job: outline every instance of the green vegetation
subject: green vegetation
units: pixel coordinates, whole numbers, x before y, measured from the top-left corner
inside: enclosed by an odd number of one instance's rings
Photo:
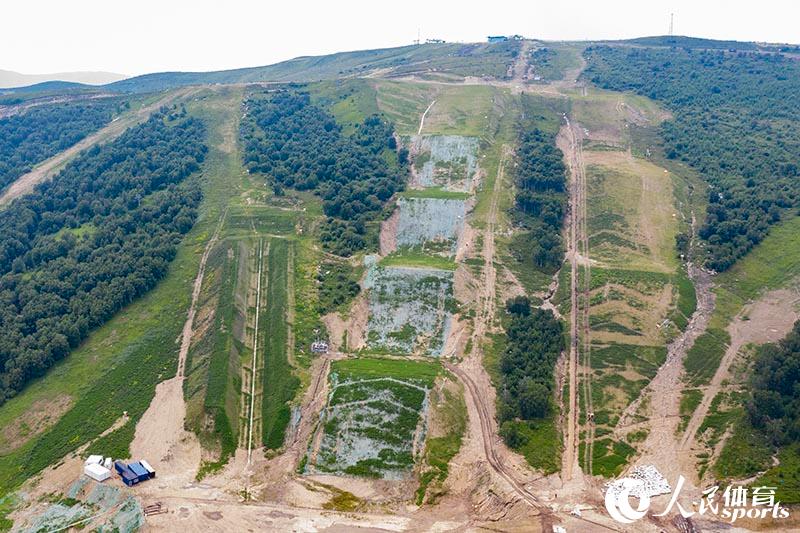
[[[11,494],[0,499],[0,531],[10,531],[13,526],[13,521],[7,516],[14,510],[15,504],[15,497]]]
[[[470,198],[470,193],[446,190],[440,187],[429,187],[422,189],[408,189],[399,193],[399,196],[407,198],[425,198],[440,199],[463,200]]]
[[[332,389],[320,429],[323,433],[315,463],[307,466],[310,471],[335,472],[358,476],[380,478],[401,478],[407,476],[414,463],[412,443],[420,424],[428,393],[441,369],[438,364],[425,362],[390,359],[360,358],[332,362],[330,378]]]
[[[703,395],[703,391],[699,389],[682,389],[679,410],[681,419],[678,427],[678,431],[681,432],[685,430],[692,415],[702,401]]]
[[[58,153],[72,146],[110,121],[116,109],[121,109],[128,105],[117,98],[110,98],[78,103],[66,103],[37,106],[16,115],[0,118],[0,191],[11,183],[18,177],[31,170],[33,166]]]
[[[771,419],[794,400],[791,388],[792,348],[777,346],[760,347],[755,356],[754,368],[746,373],[751,376],[744,384],[749,392],[741,403],[747,413],[732,422],[734,435],[728,439],[713,468],[715,474],[726,477],[746,477],[766,469],[771,463],[771,455],[791,447],[793,439],[783,440],[786,436],[784,422]],[[748,301],[757,299],[763,292],[785,286],[795,280],[800,272],[800,254],[795,252],[800,249],[800,217],[793,217],[773,227],[768,236],[746,256],[730,269],[716,277],[716,309],[710,321],[709,332],[726,327]],[[759,390],[760,406],[755,412],[755,392]],[[754,459],[746,464],[738,460],[746,454]],[[787,378],[789,383],[778,383]],[[722,349],[717,345],[717,354]],[[791,333],[788,340],[793,342]],[[796,416],[790,414],[792,421]]]
[[[566,205],[566,169],[563,163],[563,153],[555,145],[555,136],[538,129],[520,131],[518,144],[516,148],[514,178],[516,189],[515,207],[512,214],[517,225],[524,229],[515,235],[510,247],[512,253],[517,261],[533,263],[538,269],[547,274],[554,274],[562,263],[564,254],[561,232]]]
[[[457,265],[452,259],[436,255],[430,255],[415,248],[404,248],[385,257],[378,263],[383,267],[410,267],[427,268],[451,271],[455,270]]]
[[[535,469],[539,470],[546,475],[558,472],[561,466],[561,453],[562,449],[560,433],[556,423],[556,417],[552,416],[548,418],[522,421],[509,420],[502,423],[500,430],[500,435],[507,444],[523,455],[528,463]]]
[[[419,505],[423,503],[434,504],[443,493],[442,486],[448,475],[450,461],[459,451],[467,423],[467,415],[466,406],[463,396],[463,387],[454,387],[450,388],[446,387],[434,388],[431,393],[430,403],[434,411],[431,417],[436,427],[429,429],[425,444],[424,460],[425,464],[420,475],[420,485],[416,492],[416,503]]]
[[[283,239],[274,238],[270,240],[267,272],[268,276],[265,296],[266,306],[264,314],[264,356],[262,420],[263,443],[269,449],[277,449],[282,447],[287,427],[290,421],[290,404],[299,386],[299,380],[293,373],[292,367],[287,357],[288,328],[287,321],[287,282],[289,253],[293,254],[294,242]]]
[[[507,338],[504,350],[499,360],[498,417],[501,427],[499,432],[508,446],[521,451],[528,449],[526,456],[533,460],[532,465],[550,471],[558,462],[558,437],[554,420],[555,381],[554,377],[555,363],[564,347],[563,326],[549,310],[532,309],[526,297],[518,297],[506,303],[509,317],[506,333]]]
[[[686,371],[686,381],[693,386],[700,386],[709,383],[717,369],[730,341],[730,337],[727,331],[713,328],[709,328],[704,334],[697,338],[692,348],[688,351],[684,361],[684,367]]]
[[[235,206],[229,207],[226,217],[226,233],[233,234],[252,235],[254,231],[265,234],[278,235],[285,235],[294,233],[298,222],[298,212],[290,210],[278,209],[272,206],[254,205]]]
[[[386,202],[404,185],[404,174],[394,154],[397,147],[391,126],[375,114],[356,127],[353,135],[345,135],[333,116],[321,108],[312,104],[308,93],[277,92],[253,92],[244,104],[245,116],[241,124],[245,164],[249,170],[267,175],[277,196],[284,195],[284,187],[315,191],[323,200],[323,209],[328,218],[322,229],[321,240],[330,251],[346,257],[375,244],[367,230],[381,215]]]
[[[621,473],[628,459],[635,454],[635,449],[626,443],[621,441],[615,441],[609,438],[602,438],[595,441],[592,450],[592,475],[600,475],[609,478],[615,478]],[[581,441],[579,453],[581,457],[585,455],[585,444]]]
[[[534,81],[539,81],[543,82],[563,80],[568,70],[577,68],[581,66],[578,49],[568,47],[549,47],[544,47],[536,48],[530,51],[530,62],[533,66],[533,76],[540,78]]]
[[[693,283],[682,268],[674,278],[673,281],[677,291],[676,309],[669,315],[669,319],[681,330],[685,329],[691,317],[695,312],[697,305],[696,292]]]
[[[777,487],[776,494],[776,500],[784,504],[796,504],[800,503],[800,443],[795,443],[781,449],[777,456],[779,463],[778,465],[768,469],[763,475],[753,482],[753,486],[770,486]],[[767,461],[762,462],[757,468],[769,462],[767,457]]]
[[[320,264],[317,279],[319,283],[319,298],[318,307],[320,315],[339,310],[350,302],[360,291],[359,278],[363,268],[355,268],[349,264],[343,262],[325,261]]]
[[[779,54],[764,54],[757,52],[698,51],[685,48],[659,48],[592,46],[586,52],[588,64],[583,76],[600,86],[617,91],[633,91],[665,103],[674,114],[674,119],[663,123],[661,130],[667,157],[685,162],[701,173],[709,183],[707,216],[699,235],[708,242],[708,265],[723,272],[765,238],[772,225],[779,222],[788,209],[800,205],[796,182],[800,170],[793,147],[800,141],[800,134],[794,124],[800,117],[800,105],[796,96],[799,87],[800,67],[792,58]]]
[[[121,458],[129,456],[128,445],[133,435],[135,423],[147,409],[154,394],[156,383],[175,373],[178,347],[174,341],[179,336],[185,315],[187,302],[186,295],[178,300],[184,305],[178,309],[170,306],[150,308],[154,313],[146,323],[138,326],[144,328],[152,324],[152,329],[139,329],[140,336],[125,346],[123,356],[103,375],[103,379],[95,382],[85,390],[70,409],[51,427],[35,440],[30,441],[10,454],[0,457],[0,491],[14,488],[41,470],[106,430],[126,411],[132,420],[115,432],[119,446],[105,452]],[[131,386],[131,376],[136,376],[136,386]],[[178,289],[185,289],[185,285],[179,284]]]
[[[501,43],[475,43],[469,44],[451,43],[416,45],[384,49],[344,52],[322,56],[312,56],[297,58],[272,65],[213,72],[168,72],[142,75],[110,84],[106,87],[111,91],[144,93],[191,85],[241,83],[267,81],[280,82],[307,82],[363,76],[379,69],[388,69],[395,75],[412,75],[454,78],[473,76],[493,75],[498,78],[505,78],[508,68],[513,62],[520,45],[517,40]]]
[[[333,494],[330,500],[323,505],[323,509],[339,511],[340,512],[351,512],[357,510],[361,505],[361,500],[353,494],[330,485],[324,485],[326,489],[330,490]]]
[[[200,435],[201,440],[207,448],[219,448],[219,455],[217,461],[204,463],[203,469],[209,472],[224,465],[235,452],[237,445],[239,408],[241,384],[239,362],[241,353],[245,351],[240,339],[235,338],[236,323],[242,321],[242,312],[236,304],[236,292],[244,292],[246,283],[238,275],[241,267],[246,267],[247,258],[241,246],[236,248],[225,242],[213,249],[207,264],[204,291],[211,291],[210,300],[216,299],[216,306],[211,329],[191,348],[187,357],[185,394],[188,401],[196,392],[201,395],[204,390],[202,416],[188,417],[193,430]],[[201,363],[207,366],[205,377],[200,367]],[[202,298],[200,305],[205,306],[211,303]],[[199,360],[204,356],[208,362]]]
[[[734,424],[733,432],[726,441],[725,445],[713,467],[714,474],[724,479],[741,479],[749,477],[766,470],[772,465],[772,457],[774,450],[765,436],[759,431],[754,429],[745,417]]]
[[[39,184],[33,193],[20,198],[0,213],[0,274],[5,290],[0,293],[0,328],[4,333],[0,342],[0,404],[20,390],[30,379],[40,376],[82,342],[91,331],[109,320],[117,311],[151,289],[164,277],[176,251],[176,243],[193,225],[201,195],[195,181],[185,179],[199,169],[206,153],[204,124],[193,118],[183,118],[183,113],[157,113],[142,125],[132,128],[112,142],[87,151],[67,165],[53,180]],[[98,229],[79,238],[62,228],[78,228],[89,222]]]
[[[768,344],[761,347],[757,352],[751,376],[752,398],[748,404],[747,409],[750,421],[755,428],[764,431],[776,446],[800,442],[800,421],[797,416],[800,411],[800,321],[798,321],[791,332],[778,344]]]

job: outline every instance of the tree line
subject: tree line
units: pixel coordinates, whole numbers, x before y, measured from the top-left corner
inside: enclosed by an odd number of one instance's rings
[[[674,118],[663,123],[661,129],[665,156],[688,163],[710,184],[707,217],[698,234],[708,243],[707,265],[719,271],[726,270],[766,236],[771,225],[777,223],[788,208],[795,209],[800,199],[797,185],[800,172],[797,156],[800,145],[800,131],[796,126],[800,116],[800,63],[781,54],[739,51],[701,51],[684,48],[638,48],[591,46],[585,52],[588,65],[583,75],[600,87],[620,91],[632,91],[662,102],[673,112]]]
[[[751,375],[751,397],[747,405],[747,411],[752,425],[760,430],[776,445],[780,446],[800,441],[800,321],[798,321],[791,332],[778,344],[767,344],[760,347],[755,359],[753,371]]]
[[[534,422],[552,416],[555,381],[554,374],[556,361],[564,347],[563,325],[550,310],[532,308],[527,298],[521,296],[507,301],[506,309],[510,318],[506,327],[506,346],[501,356],[499,366],[501,381],[498,391],[498,418],[501,425],[501,433],[507,444],[513,448],[524,446],[524,432],[519,431],[518,422]]]
[[[566,169],[563,162],[563,153],[555,144],[555,135],[536,128],[520,131],[516,148],[514,178],[516,189],[515,203],[512,213],[513,220],[523,231],[516,233],[511,249],[518,261],[531,263],[539,270],[548,274],[554,274],[563,262],[564,251],[561,233],[566,203]]]
[[[35,165],[75,144],[110,121],[117,107],[123,105],[117,98],[81,103],[70,103],[36,106],[20,114],[0,119],[0,189],[6,187],[20,176],[31,170]]]
[[[31,194],[18,199],[0,213],[0,332],[0,404],[15,394],[30,380],[42,374],[84,340],[91,331],[111,318],[118,310],[152,288],[166,273],[182,234],[192,228],[201,196],[197,182],[185,179],[199,170],[206,153],[204,124],[198,120],[185,117],[185,113],[163,109],[141,125],[132,128],[112,142],[86,150],[48,182],[40,183]]]
[[[276,194],[282,194],[285,187],[313,191],[322,198],[326,221],[322,229],[321,239],[325,247],[334,254],[348,256],[373,244],[368,237],[368,226],[379,218],[387,200],[404,186],[404,173],[392,152],[397,149],[392,126],[377,115],[369,116],[350,134],[345,134],[332,115],[312,102],[308,93],[282,90],[272,93],[252,93],[244,105],[245,116],[241,125],[245,165],[250,171],[262,173],[268,177]]]

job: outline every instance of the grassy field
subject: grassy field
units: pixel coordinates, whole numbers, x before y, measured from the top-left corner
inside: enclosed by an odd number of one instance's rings
[[[542,82],[563,80],[567,72],[581,66],[581,47],[573,45],[560,45],[548,43],[545,47],[546,51],[537,53],[536,47],[529,52],[531,56],[529,62],[533,67],[533,75],[540,77]]]
[[[288,358],[287,344],[288,340],[287,305],[288,287],[287,283],[289,255],[294,253],[294,243],[288,240],[275,238],[270,241],[265,302],[266,301],[262,322],[264,354],[262,421],[262,442],[269,449],[279,449],[283,444],[285,433],[290,420],[290,403],[294,398],[299,386],[299,379],[293,374],[293,370]]]
[[[735,264],[731,269],[717,276],[715,280],[716,308],[710,320],[707,332],[698,338],[684,362],[689,381],[696,386],[710,382],[730,340],[726,328],[730,322],[748,302],[756,299],[764,292],[785,286],[800,275],[800,217],[795,216],[774,226],[767,237],[746,256]]]
[[[417,135],[420,117],[430,103],[436,98],[438,86],[431,84],[412,84],[386,80],[373,81],[376,93],[376,99],[379,109],[394,123],[397,133],[402,136]]]
[[[423,189],[408,189],[398,194],[400,197],[411,198],[428,198],[435,199],[458,200],[465,200],[471,197],[469,193],[445,190],[439,187],[431,187]]]
[[[492,133],[492,122],[497,119],[491,115],[497,99],[496,95],[500,90],[490,86],[474,85],[465,85],[461,86],[434,84],[407,84],[390,81],[376,81],[377,101],[379,109],[391,120],[395,123],[398,133],[403,136],[417,135],[420,117],[432,101],[437,101],[427,113],[422,133],[429,135],[457,135],[488,138]]]
[[[584,129],[583,154],[587,183],[587,232],[591,265],[589,294],[591,341],[591,395],[596,429],[592,456],[593,474],[615,477],[635,452],[634,445],[642,440],[641,436],[630,435],[626,442],[615,441],[607,436],[618,421],[620,413],[637,398],[666,359],[666,343],[686,325],[696,305],[696,296],[677,255],[674,237],[685,229],[683,207],[683,182],[650,159],[648,149],[634,150],[633,129],[639,133],[638,143],[667,116],[654,102],[642,97],[590,89],[586,97],[571,98],[571,112],[576,122]]]
[[[379,264],[384,267],[408,267],[427,268],[454,271],[457,265],[453,260],[437,255],[431,255],[415,249],[404,249],[393,253],[383,258]]]
[[[662,169],[645,160],[632,157],[625,152],[611,151],[587,151],[584,154],[588,184],[588,222],[591,257],[610,267],[652,271],[673,272],[677,269],[678,262],[675,250],[675,238],[678,228],[676,213],[671,201],[673,187],[671,177]]]
[[[490,86],[470,85],[463,86],[439,86],[435,104],[427,114],[422,134],[437,135],[458,135],[485,138],[492,134],[490,118],[495,104],[495,95],[499,90]]]
[[[216,461],[207,461],[204,470],[210,470],[222,466],[235,451],[239,432],[239,412],[241,381],[240,359],[246,350],[244,340],[245,305],[250,271],[250,249],[245,242],[226,240],[217,245],[209,256],[199,302],[201,320],[195,326],[198,332],[187,356],[184,393],[187,404],[186,425],[197,434],[204,448],[218,452]]]

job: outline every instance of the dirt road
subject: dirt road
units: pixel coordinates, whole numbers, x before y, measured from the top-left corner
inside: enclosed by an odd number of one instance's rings
[[[623,427],[638,410],[644,398],[650,398],[649,433],[641,448],[641,457],[637,464],[654,464],[668,480],[673,480],[692,471],[686,469],[687,454],[679,452],[675,436],[679,421],[681,392],[683,388],[682,378],[684,373],[683,360],[697,338],[705,331],[714,308],[715,300],[712,288],[711,275],[707,272],[689,263],[688,274],[695,286],[697,297],[697,307],[686,328],[680,336],[669,344],[665,362],[637,400],[630,405],[619,421]]]
[[[534,507],[541,507],[535,496],[526,489],[524,480],[518,479],[516,474],[498,452],[502,447],[497,434],[494,419],[494,405],[490,399],[494,398],[494,392],[485,390],[492,386],[483,366],[481,347],[487,333],[492,331],[495,312],[496,270],[494,266],[495,256],[495,234],[497,222],[498,196],[504,186],[506,165],[511,154],[509,147],[504,147],[495,180],[486,221],[486,226],[483,236],[483,255],[484,263],[479,308],[475,321],[473,333],[473,351],[462,364],[456,365],[445,363],[445,367],[458,377],[465,387],[469,403],[474,407],[480,426],[480,435],[483,451],[490,466],[513,490],[524,501]]]
[[[588,297],[581,298],[581,293],[586,287],[579,287],[579,257],[588,254],[588,240],[586,236],[585,211],[585,175],[580,147],[580,141],[576,128],[565,114],[565,122],[557,138],[557,145],[565,155],[570,177],[570,201],[567,252],[571,271],[570,286],[570,343],[567,364],[567,373],[569,385],[568,408],[565,449],[562,458],[562,474],[565,481],[571,480],[578,461],[579,409],[577,392],[578,382],[581,329],[585,327],[583,339],[588,343]],[[588,377],[583,375],[582,385],[588,388]],[[592,397],[584,391],[586,397]]]
[[[697,431],[705,419],[714,398],[723,388],[723,383],[731,377],[731,368],[742,347],[752,343],[757,345],[779,341],[789,333],[798,318],[797,306],[800,302],[800,295],[796,289],[781,289],[767,293],[754,303],[745,307],[734,319],[727,328],[731,341],[710,383],[703,392],[703,398],[691,417],[680,443],[680,450],[686,450],[692,446],[697,435]]]
[[[433,100],[428,106],[423,113],[420,118],[420,121],[418,129],[417,135],[421,135],[424,126],[424,122],[427,115],[436,102],[436,100]]]
[[[129,128],[148,119],[151,114],[162,106],[168,105],[198,90],[197,88],[171,91],[155,102],[139,109],[122,115],[101,129],[85,138],[76,144],[48,159],[29,172],[21,176],[10,185],[0,196],[0,207],[8,204],[15,199],[32,191],[37,184],[49,179],[68,162],[82,151],[100,143],[107,142],[117,137]]]
[[[493,414],[489,412],[485,402],[481,400],[484,396],[469,375],[458,367],[445,362],[444,366],[459,378],[466,387],[468,393],[478,412],[480,421],[483,447],[486,458],[493,470],[503,478],[524,501],[534,507],[542,507],[536,497],[524,486],[524,482],[519,481],[513,471],[505,466],[504,462],[499,458],[493,441],[497,440],[492,425]]]

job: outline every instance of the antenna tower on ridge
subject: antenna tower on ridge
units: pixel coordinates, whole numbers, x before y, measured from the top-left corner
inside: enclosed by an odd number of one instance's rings
[[[671,13],[670,18],[669,32],[669,36],[673,36],[674,24],[674,13]]]

